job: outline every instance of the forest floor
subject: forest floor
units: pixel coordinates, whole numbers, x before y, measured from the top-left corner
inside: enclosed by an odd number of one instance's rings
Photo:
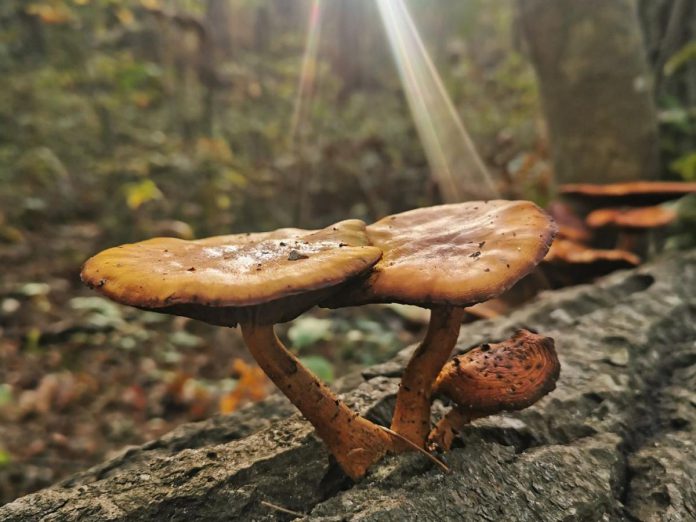
[[[273,388],[251,360],[236,329],[217,328],[196,321],[137,310],[112,303],[84,287],[79,280],[79,268],[84,259],[104,244],[99,228],[89,223],[57,225],[49,232],[24,234],[23,242],[0,243],[0,266],[6,267],[0,282],[0,505],[47,486],[68,475],[110,457],[124,447],[156,438],[183,423],[233,411],[248,402],[263,399]],[[362,366],[383,361],[418,338],[424,326],[417,322],[410,322],[387,308],[366,307],[336,311],[314,310],[291,324],[279,327],[280,335],[300,347],[299,354],[313,370],[329,381]]]

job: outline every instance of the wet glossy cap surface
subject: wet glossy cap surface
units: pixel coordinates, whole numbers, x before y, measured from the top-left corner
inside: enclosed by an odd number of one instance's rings
[[[84,264],[81,275],[85,283],[118,302],[144,308],[156,309],[178,305],[200,305],[208,307],[247,307],[337,285],[369,269],[381,256],[380,249],[368,245],[364,223],[358,220],[348,220],[315,232],[287,229],[267,233],[221,236],[194,241],[187,241],[171,238],[158,238],[108,249],[91,258]]]

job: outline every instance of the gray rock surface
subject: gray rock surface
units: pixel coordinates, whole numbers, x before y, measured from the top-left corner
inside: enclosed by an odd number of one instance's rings
[[[526,411],[481,419],[465,430],[445,458],[452,472],[446,475],[421,455],[413,454],[386,457],[363,481],[353,485],[329,462],[328,455],[311,430],[286,401],[278,396],[234,414],[180,427],[163,438],[126,451],[119,457],[71,477],[51,488],[23,497],[0,508],[0,521],[137,520],[387,520],[652,521],[696,521],[696,252],[674,255],[633,271],[617,273],[596,284],[543,294],[538,300],[503,319],[475,323],[462,328],[458,350],[462,351],[481,342],[503,339],[524,325],[554,337],[563,368],[557,390]],[[405,350],[393,360],[346,379],[340,385],[346,399],[375,421],[388,423],[399,375],[412,348]]]

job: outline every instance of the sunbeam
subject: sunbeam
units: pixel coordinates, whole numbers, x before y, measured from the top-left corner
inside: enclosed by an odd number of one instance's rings
[[[310,11],[309,24],[300,74],[298,82],[298,87],[291,122],[289,137],[290,146],[293,147],[303,124],[306,120],[309,103],[314,93],[315,77],[316,79],[317,56],[321,25],[322,5],[320,0],[313,0]]]
[[[498,192],[492,179],[480,158],[447,93],[440,77],[425,48],[403,0],[378,0],[377,2],[412,114],[430,166],[445,201],[450,202],[478,199],[490,199],[498,197]]]

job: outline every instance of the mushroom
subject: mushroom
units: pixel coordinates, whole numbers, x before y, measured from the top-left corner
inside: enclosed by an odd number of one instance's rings
[[[547,210],[557,224],[558,230],[557,239],[568,239],[580,243],[584,243],[590,240],[591,234],[581,217],[577,215],[570,205],[559,201],[553,201],[548,205]]]
[[[572,199],[577,200],[595,207],[600,207],[606,205],[625,205],[638,206],[653,205],[675,199],[691,193],[696,193],[696,182],[637,181],[602,185],[590,184],[567,184],[559,186],[559,192],[562,196]]]
[[[457,341],[465,307],[496,297],[532,270],[545,255],[554,237],[555,227],[549,216],[531,202],[498,200],[433,206],[388,216],[367,227],[367,234],[371,243],[383,251],[382,259],[377,263],[367,278],[350,285],[345,292],[335,294],[321,305],[333,308],[360,304],[393,302],[418,305],[432,310],[426,337],[415,351],[403,374],[396,402],[391,429],[420,447],[424,447],[430,428],[431,387]],[[407,450],[406,445],[400,444],[398,449]]]
[[[616,247],[624,250],[646,252],[645,243],[641,249],[641,236],[652,244],[650,232],[673,223],[677,218],[677,211],[660,205],[628,209],[618,208],[612,208],[593,210],[586,218],[586,223],[593,228],[614,227],[620,229]]]
[[[556,239],[540,266],[543,273],[552,288],[567,286],[584,282],[620,269],[632,268],[640,264],[640,257],[630,252],[618,249],[595,249],[580,243],[564,239]]]
[[[443,367],[433,387],[434,395],[446,397],[455,403],[454,408],[437,424],[428,437],[428,447],[431,451],[449,449],[454,436],[463,426],[476,419],[506,411],[519,410],[528,407],[553,390],[560,373],[560,365],[555,351],[553,339],[521,329],[510,339],[494,344],[483,344],[462,355],[454,357]]]
[[[195,241],[187,241],[171,238],[159,238],[109,249],[89,259],[83,266],[81,277],[86,284],[118,302],[149,310],[195,318],[212,324],[233,327],[239,323],[248,348],[262,369],[312,424],[340,465],[351,478],[358,478],[390,448],[392,437],[381,428],[359,416],[342,402],[286,349],[274,333],[273,324],[290,320],[342,288],[346,282],[367,272],[381,257],[380,248],[369,246],[364,223],[358,220],[348,220],[315,232],[294,229],[258,234],[222,236]]]

